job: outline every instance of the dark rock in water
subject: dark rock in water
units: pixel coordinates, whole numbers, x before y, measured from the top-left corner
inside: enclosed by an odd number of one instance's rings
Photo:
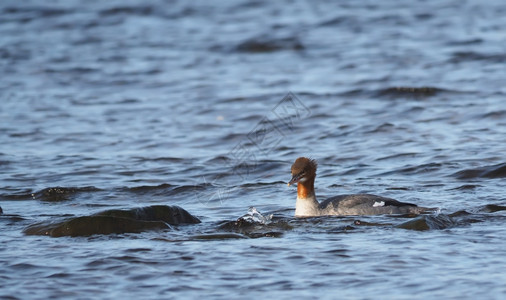
[[[391,225],[390,223],[386,224],[382,223],[379,223],[367,222],[359,220],[355,220],[353,224],[359,226],[384,226]]]
[[[488,213],[492,213],[500,211],[504,211],[506,210],[506,206],[504,206],[493,204],[489,204],[479,209],[481,210],[478,211]]]
[[[453,190],[469,190],[474,189],[482,186],[478,185],[475,185],[465,184],[467,185],[463,185],[452,189]]]
[[[453,218],[456,217],[462,217],[469,216],[470,214],[470,213],[464,210],[460,210],[460,211],[455,212],[449,215],[449,217]]]
[[[47,188],[37,192],[34,195],[35,198],[41,200],[41,201],[56,202],[68,200],[71,195],[75,193],[76,193],[77,190],[73,188],[53,187],[49,188]]]
[[[483,177],[488,178],[501,178],[506,177],[506,163],[505,163],[497,165],[488,167],[484,173],[482,175]]]
[[[52,237],[56,237],[69,236],[73,237],[82,236],[88,236],[96,234],[109,234],[132,233],[138,233],[144,231],[158,229],[166,229],[170,227],[165,222],[159,221],[140,221],[132,219],[103,216],[84,216],[71,219],[63,222],[45,225],[33,225],[25,229],[24,233],[28,235],[48,235]]]
[[[4,213],[3,212],[2,208],[0,206],[0,214]]]
[[[51,187],[43,189],[37,192],[32,195],[35,199],[42,201],[51,202],[57,202],[69,200],[77,193],[82,192],[86,192],[97,191],[100,189],[91,186],[89,187]]]
[[[254,38],[244,41],[237,46],[237,51],[244,52],[253,52],[257,53],[266,52],[272,52],[280,50],[300,50],[304,49],[304,47],[297,37],[293,37],[277,38],[266,36],[262,36]]]
[[[106,216],[132,219],[144,221],[151,221],[156,220],[165,222],[171,225],[177,225],[183,223],[195,224],[200,223],[200,220],[192,215],[182,208],[177,206],[172,206],[156,205],[152,206],[132,209],[130,210],[110,210],[102,212],[95,214],[98,216]]]
[[[449,216],[440,214],[436,216],[428,215],[423,215],[411,220],[396,226],[398,228],[413,230],[422,231],[428,230],[432,230],[437,229],[435,230],[445,229],[451,227],[456,223]]]
[[[261,225],[251,222],[242,218],[240,218],[235,221],[225,221],[224,223],[220,224],[219,229],[230,231],[244,231]]]
[[[442,89],[434,87],[391,87],[384,89],[380,90],[376,93],[378,97],[394,97],[392,98],[401,97],[428,97],[433,96],[438,93],[444,91]]]
[[[270,232],[253,232],[248,235],[251,238],[256,238],[267,237],[278,238],[283,236],[283,232],[272,231]]]
[[[463,179],[484,178],[502,178],[506,177],[506,163],[472,169],[463,170],[458,172],[452,175],[459,179]]]
[[[250,238],[269,237],[281,237],[284,231],[292,229],[292,228],[288,223],[283,220],[276,220],[272,222],[264,223],[258,222],[250,219],[246,217],[242,217],[234,221],[226,221],[219,224],[219,229],[225,231],[229,231],[237,233],[245,236]]]
[[[217,240],[236,239],[247,239],[248,237],[244,235],[233,233],[217,233],[213,234],[209,234],[195,235],[189,238],[192,240]]]
[[[53,237],[70,236],[88,236],[96,234],[109,234],[132,233],[137,233],[149,230],[164,229],[168,229],[171,225],[200,223],[200,220],[190,214],[185,210],[177,206],[163,206],[159,205],[127,210],[110,210],[102,212],[89,216],[85,216],[68,219],[60,222],[40,223],[29,226],[23,232],[28,235],[48,235]]]

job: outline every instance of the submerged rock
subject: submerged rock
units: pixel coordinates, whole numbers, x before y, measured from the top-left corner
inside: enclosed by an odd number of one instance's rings
[[[281,237],[284,231],[291,229],[291,226],[282,220],[273,220],[273,215],[268,215],[264,216],[253,207],[250,207],[248,213],[234,221],[226,221],[219,224],[219,230],[234,232],[250,238],[269,237]]]
[[[402,86],[398,87],[391,87],[377,91],[378,96],[397,97],[428,97],[436,95],[437,93],[444,92],[444,90],[436,87],[419,87]]]
[[[236,50],[240,52],[250,52],[254,53],[271,52],[282,50],[303,50],[304,46],[297,37],[292,36],[286,37],[275,37],[263,35],[261,36],[255,37],[244,41],[237,45]]]
[[[168,229],[171,225],[200,223],[200,220],[192,215],[182,208],[177,206],[165,206],[160,205],[126,210],[110,210],[102,212],[89,216],[85,216],[68,219],[58,222],[40,223],[29,226],[23,232],[28,235],[48,235],[54,237],[70,236],[74,237],[81,236],[88,236],[96,234],[108,234],[137,233],[149,230],[164,229]]]
[[[190,238],[192,240],[217,240],[236,239],[247,239],[248,237],[244,235],[233,233],[216,233],[214,234],[209,234],[195,235]]]
[[[99,189],[95,187],[91,186],[87,187],[60,187],[52,187],[46,188],[32,194],[32,198],[45,202],[57,202],[66,201],[72,199],[77,193],[84,192],[90,192],[99,191]]]
[[[84,236],[88,236],[96,234],[109,234],[132,233],[137,233],[148,230],[161,229],[165,229],[169,228],[169,225],[161,221],[140,221],[132,219],[103,216],[84,216],[75,218],[62,222],[50,224],[39,224],[33,225],[25,229],[24,233],[28,235],[48,235],[53,237],[72,236],[70,237]]]
[[[200,220],[192,215],[181,207],[177,206],[154,205],[154,206],[145,207],[128,210],[109,210],[95,214],[98,216],[106,216],[123,218],[127,218],[144,221],[150,221],[157,220],[165,222],[171,225],[177,225],[182,223],[186,223],[193,224],[200,223]]]
[[[454,225],[455,223],[452,218],[446,215],[440,214],[435,216],[431,215],[423,215],[416,218],[412,220],[408,221],[396,226],[398,228],[413,230],[422,231],[428,230],[432,230],[437,229],[435,230],[445,229],[450,227]]]
[[[506,177],[506,163],[502,163],[500,164],[480,167],[478,168],[462,170],[452,175],[458,179],[464,179],[487,178],[502,178]]]
[[[488,213],[492,213],[500,211],[504,211],[506,210],[506,206],[499,205],[495,204],[488,204],[482,207],[481,207],[479,211],[482,212]]]

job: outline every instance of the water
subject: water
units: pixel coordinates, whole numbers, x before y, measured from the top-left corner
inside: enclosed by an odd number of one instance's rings
[[[0,297],[14,299],[139,297],[149,299],[207,296],[213,298],[272,296],[282,298],[468,298],[502,299],[506,294],[504,264],[505,147],[506,39],[504,34],[506,5],[501,1],[457,1],[407,2],[390,0],[370,3],[223,1],[219,3],[100,1],[3,1],[0,5],[0,175],[0,246]],[[286,187],[291,164],[298,156],[311,156],[320,162],[316,183],[319,199],[342,193],[368,192],[441,209],[441,214],[418,219],[383,216],[294,219],[295,187]],[[53,238],[22,233],[32,224],[88,215],[111,209],[128,209],[153,205],[179,205],[201,219],[202,223],[140,233]],[[397,228],[414,219],[428,225],[429,231],[419,227]]]

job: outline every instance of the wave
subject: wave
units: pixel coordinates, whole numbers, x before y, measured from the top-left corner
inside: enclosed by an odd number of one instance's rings
[[[485,166],[477,168],[463,170],[455,173],[452,175],[458,179],[464,179],[487,178],[502,178],[506,177],[506,163],[497,164],[489,166]]]

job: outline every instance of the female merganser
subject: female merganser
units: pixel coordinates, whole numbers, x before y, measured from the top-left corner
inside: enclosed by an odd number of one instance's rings
[[[292,178],[288,184],[288,186],[297,182],[297,196],[295,216],[300,217],[306,217],[330,215],[368,215],[391,214],[419,214],[428,211],[433,211],[433,208],[418,207],[417,205],[409,203],[405,203],[389,198],[368,194],[363,194],[341,195],[330,198],[320,204],[316,199],[314,185],[317,167],[317,161],[303,157],[298,157],[291,168]]]

